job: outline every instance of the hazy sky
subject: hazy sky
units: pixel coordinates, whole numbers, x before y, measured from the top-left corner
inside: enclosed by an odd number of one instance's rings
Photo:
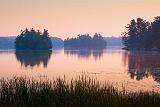
[[[93,34],[96,32],[106,36],[119,36],[124,30],[124,26],[129,23],[130,20],[134,18],[141,17],[147,20],[151,20],[152,21],[154,17],[160,15],[160,0],[0,0],[0,35],[5,36],[14,35],[18,35],[21,29],[30,28],[40,29],[41,30],[45,28],[49,30],[50,35],[59,37],[63,38],[76,36],[78,34],[88,33]]]

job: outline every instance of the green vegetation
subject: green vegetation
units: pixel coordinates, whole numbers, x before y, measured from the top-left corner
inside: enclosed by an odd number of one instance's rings
[[[0,82],[0,106],[3,107],[36,107],[34,106],[41,107],[159,107],[160,103],[160,93],[152,92],[128,92],[124,89],[120,90],[112,85],[108,83],[106,84],[102,84],[99,82],[93,79],[83,76],[69,82],[68,82],[64,79],[59,78],[55,80],[51,81],[45,78],[44,81],[42,78],[39,80],[23,78],[24,77],[17,77],[10,79],[1,79]]]
[[[35,31],[33,28],[29,31],[30,30],[26,29],[23,31],[22,32],[20,35],[18,35],[15,41],[15,46],[16,50],[48,50],[52,48],[52,43],[50,38],[49,37],[48,30],[44,29],[44,32],[42,33],[38,30],[39,31]]]
[[[123,43],[125,47],[125,49],[132,50],[138,49],[139,50],[160,50],[160,41],[159,43],[160,39],[160,17],[158,16],[156,17],[155,17],[154,21],[150,23],[150,22],[147,21],[140,18],[137,18],[137,20],[131,20],[130,24],[128,24],[127,28],[126,26],[127,30],[127,31],[123,33]]]
[[[93,37],[93,38],[88,34],[80,35],[79,34],[77,38],[68,38],[64,40],[64,48],[77,48],[75,49],[80,48],[91,48],[91,49],[95,48],[93,49],[98,48],[105,48],[107,44],[103,37],[99,34],[96,33]]]

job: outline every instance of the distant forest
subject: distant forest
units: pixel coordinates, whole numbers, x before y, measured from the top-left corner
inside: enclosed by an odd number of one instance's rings
[[[124,49],[131,50],[160,50],[160,17],[158,16],[156,17],[155,17],[153,22],[151,22],[144,20],[141,18],[137,18],[136,20],[134,19],[129,22],[131,23],[126,26],[126,30],[123,34],[123,37],[122,38],[124,46],[125,46]]]
[[[8,37],[0,37],[0,49],[14,49],[14,44],[16,36],[12,36]]]
[[[107,42],[107,47],[121,47],[122,48],[123,47],[122,44],[123,46],[122,41],[122,37],[117,37],[111,36],[113,37],[103,37]]]
[[[67,48],[77,48],[75,49],[80,48],[92,48],[90,49],[95,48],[106,48],[107,43],[105,39],[99,34],[96,33],[92,38],[89,34],[78,35],[78,37],[74,38],[68,38],[64,40],[64,46],[65,50]]]

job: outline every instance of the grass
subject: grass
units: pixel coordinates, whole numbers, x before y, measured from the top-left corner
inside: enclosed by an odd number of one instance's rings
[[[124,89],[120,91],[116,86],[115,88],[112,84],[106,83],[107,84],[102,84],[98,81],[90,78],[88,77],[82,76],[77,79],[68,82],[64,79],[60,79],[60,78],[53,80],[52,81],[47,79],[46,80],[42,80],[28,79],[24,77],[15,77],[11,79],[1,79],[0,82],[0,107],[159,107],[160,105],[160,93],[152,91],[153,92],[127,92],[124,87]]]

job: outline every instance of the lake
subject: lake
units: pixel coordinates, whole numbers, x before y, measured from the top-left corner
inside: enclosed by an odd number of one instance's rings
[[[89,76],[98,80],[102,82],[102,83],[106,82],[110,82],[119,87],[125,86],[127,90],[132,91],[137,91],[141,90],[146,91],[150,91],[154,90],[159,91],[160,87],[160,53],[156,52],[133,52],[125,51],[120,49],[88,50],[69,50],[59,49],[61,50],[43,51],[35,51],[37,52],[30,51],[26,51],[4,50],[0,50],[0,60],[1,58],[0,67],[0,78],[9,78],[15,76],[21,76],[32,77],[37,78],[46,77],[51,79],[59,77],[65,78],[68,80],[72,79],[77,78],[82,75]]]

